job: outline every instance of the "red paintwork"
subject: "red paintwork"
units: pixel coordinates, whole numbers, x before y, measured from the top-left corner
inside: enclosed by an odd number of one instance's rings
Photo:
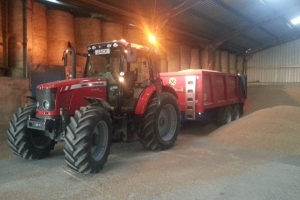
[[[136,104],[135,114],[144,114],[145,111],[148,103],[152,95],[155,91],[155,86],[152,84],[150,85],[144,90],[142,92],[140,95],[137,105]]]
[[[42,116],[50,116],[52,117],[60,115],[60,108],[68,108],[68,115],[74,115],[75,111],[79,109],[81,106],[85,106],[89,104],[89,102],[83,98],[86,97],[90,97],[101,98],[106,100],[106,79],[104,78],[83,78],[79,79],[67,80],[52,82],[36,86],[37,90],[44,89],[57,88],[56,100],[55,104],[56,106],[54,111],[37,110],[37,115]],[[85,87],[81,87],[81,85],[87,85],[92,82],[99,82],[99,81],[103,82],[105,85],[89,86]],[[76,88],[72,88],[72,86],[75,87]]]
[[[207,70],[195,70],[191,69],[177,72],[160,73],[160,75],[164,85],[169,85],[169,78],[176,78],[176,84],[172,86],[175,90],[178,96],[178,101],[180,105],[182,111],[184,112],[186,108],[186,83],[185,76],[197,76],[196,83],[196,100],[198,100],[198,103],[196,103],[196,112],[202,113],[208,109],[232,104],[241,103],[244,105],[245,100],[243,96],[239,91],[239,80],[237,76],[232,74],[223,73],[215,71]]]

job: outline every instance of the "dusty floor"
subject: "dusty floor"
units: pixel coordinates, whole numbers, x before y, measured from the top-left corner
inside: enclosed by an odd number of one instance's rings
[[[33,161],[24,160],[13,155],[10,151],[6,142],[0,142],[0,199],[98,199],[223,199],[293,199],[298,200],[300,196],[300,119],[300,84],[250,84],[248,88],[248,98],[243,117],[225,126],[218,128],[213,124],[202,125],[194,122],[183,123],[180,134],[175,146],[170,150],[156,153],[147,151],[138,143],[114,143],[107,163],[102,171],[95,175],[84,175],[75,173],[65,166],[63,150],[63,143],[57,145],[51,157],[43,160]]]

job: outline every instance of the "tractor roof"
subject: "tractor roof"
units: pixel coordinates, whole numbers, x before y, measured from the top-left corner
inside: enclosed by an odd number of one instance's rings
[[[88,50],[92,50],[98,48],[109,48],[113,47],[118,48],[116,47],[122,46],[126,48],[133,47],[137,49],[137,50],[141,50],[148,51],[150,50],[150,47],[149,47],[142,45],[137,44],[128,42],[122,39],[123,40],[115,40],[107,42],[96,43],[88,45],[87,48]]]

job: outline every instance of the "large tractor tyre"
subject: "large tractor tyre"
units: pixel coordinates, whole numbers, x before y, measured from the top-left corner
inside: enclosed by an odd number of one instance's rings
[[[217,112],[217,125],[220,126],[227,124],[231,122],[233,117],[233,111],[231,106],[226,106],[219,108]]]
[[[32,104],[22,109],[20,107],[18,112],[14,114],[12,119],[10,122],[10,126],[7,131],[8,135],[8,140],[10,147],[14,154],[15,154],[26,159],[32,160],[40,159],[49,156],[50,151],[54,149],[55,141],[48,137],[44,135],[44,132],[42,131],[27,128],[27,120],[29,117],[35,117],[36,109],[36,104]]]
[[[150,150],[163,150],[171,148],[174,144],[177,139],[180,127],[180,111],[179,106],[175,97],[175,96],[167,92],[163,92],[161,95],[161,100],[160,105],[157,105],[157,97],[154,97],[150,100],[142,119],[142,123],[141,132],[137,135],[140,137],[140,141],[144,147]]]
[[[74,117],[70,118],[70,123],[67,128],[67,133],[65,139],[65,145],[64,149],[65,155],[65,160],[69,168],[81,173],[96,173],[102,169],[107,160],[110,151],[112,132],[112,123],[109,112],[103,108],[99,106],[90,105],[86,107],[82,107],[76,111]]]
[[[238,104],[237,104],[233,106],[233,118],[232,119],[233,121],[239,119],[240,118],[242,114],[240,105]]]

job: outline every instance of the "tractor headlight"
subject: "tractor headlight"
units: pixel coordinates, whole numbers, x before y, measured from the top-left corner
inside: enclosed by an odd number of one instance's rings
[[[124,82],[124,77],[119,77],[119,81],[122,82]]]
[[[55,104],[56,98],[57,88],[50,88],[48,89],[38,89],[36,92],[37,105],[37,109],[45,110],[50,111],[55,109]]]
[[[50,106],[50,103],[46,100],[44,100],[42,104],[42,107],[46,110],[48,110]]]
[[[119,73],[120,77],[119,75],[119,82],[123,83],[124,82],[124,78],[125,72],[124,73],[123,71]]]

